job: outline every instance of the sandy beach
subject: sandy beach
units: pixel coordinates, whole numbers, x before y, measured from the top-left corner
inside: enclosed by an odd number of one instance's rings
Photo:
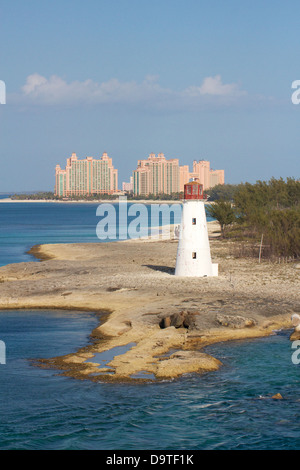
[[[41,261],[10,265],[0,268],[0,309],[30,309],[35,308],[81,310],[102,313],[100,324],[92,333],[93,342],[73,354],[41,361],[40,366],[60,369],[64,374],[81,379],[115,381],[144,380],[148,373],[154,379],[169,379],[187,373],[215,370],[222,366],[220,361],[206,354],[202,349],[207,345],[224,341],[265,336],[280,328],[292,328],[291,315],[300,311],[299,286],[299,270],[295,263],[273,264],[265,261],[259,264],[257,260],[236,258],[232,255],[234,242],[217,240],[218,224],[208,223],[211,242],[212,261],[219,263],[219,276],[215,278],[181,278],[173,276],[176,258],[178,240],[132,240],[113,243],[83,244],[60,244],[36,246],[31,251]],[[98,353],[129,344],[132,348],[116,356],[106,366],[89,361]],[[188,328],[171,326],[162,329],[165,318],[177,314],[189,322]],[[144,378],[134,379],[135,374],[143,374]]]

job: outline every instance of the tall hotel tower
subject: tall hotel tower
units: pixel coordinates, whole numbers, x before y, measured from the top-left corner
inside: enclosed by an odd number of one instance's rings
[[[80,196],[96,194],[110,194],[118,190],[118,170],[113,168],[112,159],[108,157],[107,153],[103,153],[102,157],[98,159],[91,157],[81,160],[78,159],[76,154],[74,152],[71,157],[67,159],[67,164],[65,169],[61,169],[60,165],[56,165],[55,178],[55,195],[63,197],[76,196]]]
[[[138,167],[133,173],[133,191],[135,195],[141,195],[145,196],[151,194],[157,195],[162,193],[169,194],[179,192],[180,188],[179,161],[178,159],[173,159],[167,160],[163,153],[159,153],[157,157],[152,152],[147,159],[138,161]]]
[[[210,169],[210,162],[202,160],[193,162],[193,170],[191,173],[188,165],[179,166],[179,159],[166,159],[163,153],[159,153],[157,156],[152,152],[147,159],[138,161],[137,169],[133,173],[133,193],[138,196],[147,196],[150,194],[156,195],[161,194],[170,194],[184,191],[184,185],[188,183],[191,179],[197,178],[200,184],[202,184],[204,190],[211,188],[219,184],[224,184],[224,170],[214,170]]]

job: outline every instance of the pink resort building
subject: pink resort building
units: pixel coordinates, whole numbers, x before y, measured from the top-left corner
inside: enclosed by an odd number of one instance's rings
[[[196,178],[203,186],[203,190],[211,188],[219,184],[224,184],[224,170],[214,170],[210,169],[210,162],[203,160],[193,162],[193,170],[191,173],[188,165],[179,166],[179,159],[166,159],[163,153],[159,153],[157,156],[152,152],[147,159],[138,161],[137,169],[133,173],[133,193],[136,195],[142,195],[146,196],[150,194],[156,195],[161,193],[168,194],[184,191],[184,185],[188,183],[192,178]]]
[[[66,168],[62,169],[58,164],[55,170],[55,195],[63,197],[92,195],[95,194],[111,194],[118,191],[118,170],[113,167],[112,160],[105,152],[99,160],[93,157],[88,157],[80,161],[74,152],[69,159],[68,157]]]
[[[123,182],[122,185],[122,189],[125,193],[126,192],[132,193],[133,191],[133,178],[131,175],[130,180],[130,182]]]
[[[167,160],[162,152],[157,155],[157,156],[152,152],[147,159],[139,160],[137,168],[133,173],[133,193],[136,195],[142,195],[146,196],[150,194],[158,195],[163,193],[168,194],[179,192],[180,185],[179,168],[179,159],[173,159]]]

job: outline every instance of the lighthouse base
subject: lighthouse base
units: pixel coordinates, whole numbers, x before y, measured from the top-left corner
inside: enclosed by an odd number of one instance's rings
[[[185,266],[182,264],[177,263],[175,270],[175,276],[188,277],[217,277],[218,275],[218,264],[214,263],[212,263],[210,267],[206,269],[200,270],[199,268],[196,270],[192,270],[190,266],[189,265]]]

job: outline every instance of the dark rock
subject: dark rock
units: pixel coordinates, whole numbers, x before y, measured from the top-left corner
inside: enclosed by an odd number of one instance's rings
[[[172,314],[172,315],[165,317],[160,321],[159,325],[161,329],[167,328],[171,326],[173,326],[178,329],[179,328],[187,328],[187,329],[192,327],[195,326],[194,314],[193,316],[192,314],[182,311],[181,312]]]
[[[195,319],[193,314],[187,314],[185,317],[183,324],[184,327],[188,329],[190,328],[190,329],[196,326]]]
[[[171,319],[171,326],[174,326],[175,328],[179,328],[183,327],[183,325],[186,315],[184,312],[179,312],[181,313],[175,313],[170,317]]]
[[[168,317],[164,317],[160,322],[159,325],[161,329],[163,329],[167,328],[171,326],[171,321],[170,316],[166,316]]]

